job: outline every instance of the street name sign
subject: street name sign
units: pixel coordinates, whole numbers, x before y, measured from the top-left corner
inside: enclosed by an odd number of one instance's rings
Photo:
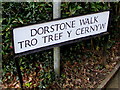
[[[110,11],[104,11],[102,12],[101,12],[90,14],[80,16],[72,17],[64,19],[56,20],[43,23],[26,26],[15,28],[13,30],[13,37],[14,53],[16,54],[20,54],[22,53],[31,51],[47,47],[54,45],[59,44],[66,42],[71,41],[82,38],[99,34],[106,32],[107,32],[107,30],[109,18]]]

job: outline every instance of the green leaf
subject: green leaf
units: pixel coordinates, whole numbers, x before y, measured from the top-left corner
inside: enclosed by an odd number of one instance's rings
[[[46,5],[44,4],[40,4],[40,6],[44,7]]]
[[[21,18],[19,16],[18,19],[23,25],[23,22]]]
[[[31,12],[29,12],[26,16],[27,19],[31,14]]]
[[[25,86],[30,87],[32,83],[29,83],[29,82],[25,84]]]
[[[81,6],[77,6],[77,9],[82,9],[82,7]]]

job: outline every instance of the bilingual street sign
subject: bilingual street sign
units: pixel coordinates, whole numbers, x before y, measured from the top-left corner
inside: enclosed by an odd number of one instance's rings
[[[16,54],[20,54],[26,52],[32,51],[47,47],[52,46],[58,44],[58,45],[62,43],[67,42],[74,41],[74,40],[90,36],[103,33],[108,31],[107,30],[109,18],[110,11],[102,11],[104,12],[93,13],[95,14],[90,14],[79,16],[67,18],[66,19],[56,20],[44,23],[31,25],[17,28],[13,29],[13,35],[14,53]]]

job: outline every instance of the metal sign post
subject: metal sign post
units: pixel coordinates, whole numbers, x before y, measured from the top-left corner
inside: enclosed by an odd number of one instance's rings
[[[14,57],[14,59],[16,66],[17,71],[20,83],[21,88],[23,89],[23,81],[21,72],[19,64],[19,59],[18,61],[16,57]]]
[[[60,47],[54,47],[53,51],[54,49],[54,55],[53,53],[54,57],[53,55],[54,59],[54,69],[55,73],[59,78],[60,74]],[[61,14],[61,7],[60,9],[61,5],[61,0],[53,0],[53,19],[60,18]]]

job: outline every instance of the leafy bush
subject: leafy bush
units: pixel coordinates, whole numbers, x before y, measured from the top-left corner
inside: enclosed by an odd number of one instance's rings
[[[3,7],[2,14],[2,18],[3,16],[2,23],[2,40],[3,38],[2,46],[2,50],[3,60],[2,64],[3,70],[3,75],[8,72],[14,72],[12,73],[16,74],[16,69],[15,64],[13,59],[13,55],[12,38],[11,34],[12,28],[14,28],[20,26],[31,24],[45,22],[52,19],[52,3],[42,2],[41,3],[27,2],[18,3],[14,2],[8,2],[4,3],[3,1],[2,6]],[[51,49],[50,51],[46,51],[42,53],[37,53],[25,56],[18,58],[18,62],[20,62],[20,68],[24,74],[24,72],[27,68],[28,69],[27,73],[30,73],[31,68],[33,71],[37,68],[34,66],[34,62],[39,61],[43,62],[44,60],[46,63],[46,68],[48,64],[49,65],[48,61],[48,57],[50,61],[52,59],[51,56],[47,56],[51,54]],[[29,83],[27,86],[30,85]]]

